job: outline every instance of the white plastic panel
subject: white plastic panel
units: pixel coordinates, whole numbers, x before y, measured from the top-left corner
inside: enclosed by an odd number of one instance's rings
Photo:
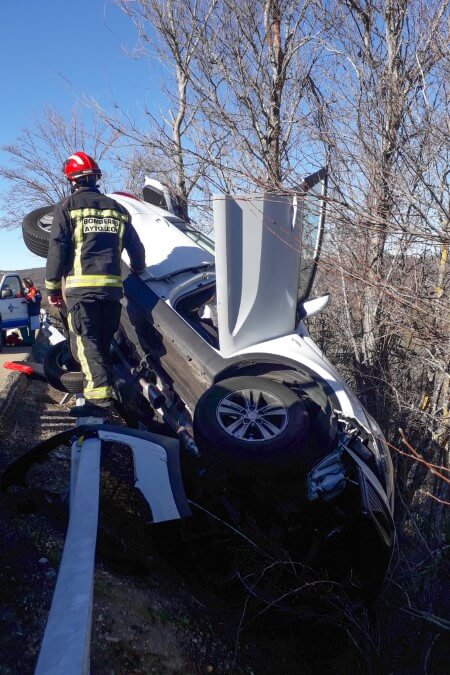
[[[169,473],[167,453],[163,446],[153,442],[130,436],[125,433],[117,433],[109,431],[99,430],[98,435],[101,440],[125,443],[131,448],[134,457],[135,477],[135,485],[141,492],[150,505],[153,518],[152,522],[156,523],[179,519],[181,516],[176,503],[172,489]]]
[[[87,675],[90,671],[89,665],[95,555],[98,517],[101,443],[98,439],[86,439],[78,456],[76,466],[72,473],[71,479],[75,481],[75,485],[71,485],[72,494],[69,524],[55,590],[42,644],[34,675]]]

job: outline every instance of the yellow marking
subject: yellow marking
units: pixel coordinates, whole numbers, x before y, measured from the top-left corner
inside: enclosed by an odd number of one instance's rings
[[[53,281],[45,280],[45,286],[47,290],[60,290],[61,288],[61,281]]]
[[[124,222],[128,221],[129,216],[113,209],[105,209],[85,208],[80,209],[74,209],[69,211],[70,217],[74,219],[82,218],[87,217],[93,217],[102,218],[109,217],[118,219]]]
[[[69,330],[75,335],[76,339],[77,354],[86,383],[84,390],[85,391],[93,388],[93,378],[85,352],[84,345],[81,336],[76,333],[73,328],[73,324],[71,314],[70,312],[68,315]]]
[[[73,268],[75,276],[76,275],[82,274],[81,258],[82,246],[83,242],[82,219],[80,218],[74,218],[74,232],[73,236],[74,240],[74,263]]]
[[[112,398],[112,386],[104,386],[102,387],[86,387],[83,392],[85,397],[88,399],[97,399]]]
[[[122,287],[122,277],[113,275],[86,275],[80,274],[78,275],[71,275],[66,278],[66,288],[87,287]]]
[[[119,251],[121,252],[123,248],[123,236],[125,227],[125,223],[123,221],[120,226],[119,233]]]

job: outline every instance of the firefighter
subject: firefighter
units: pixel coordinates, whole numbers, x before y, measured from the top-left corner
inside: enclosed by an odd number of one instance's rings
[[[52,223],[46,269],[46,288],[50,305],[58,307],[63,306],[61,282],[64,277],[71,351],[80,364],[83,373],[85,405],[72,409],[71,413],[83,415],[99,413],[106,417],[112,410],[112,388],[108,376],[109,351],[113,337],[119,326],[123,290],[121,272],[121,255],[123,247],[128,252],[131,273],[140,274],[145,268],[145,250],[131,222],[129,213],[116,201],[100,192],[97,185],[101,177],[101,171],[95,160],[83,152],[76,152],[68,158],[63,167],[63,171],[71,186],[71,194],[56,205]]]

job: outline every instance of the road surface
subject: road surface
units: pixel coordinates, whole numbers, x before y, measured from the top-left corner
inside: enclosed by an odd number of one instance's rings
[[[3,364],[7,361],[21,361],[27,358],[32,351],[31,347],[20,346],[12,347],[3,346],[3,350],[0,354],[0,365],[3,371]]]
[[[0,354],[0,415],[12,386],[20,376],[19,373],[8,370],[3,367],[3,364],[8,361],[22,361],[27,359],[32,352],[32,348],[23,346],[11,347],[3,346],[3,350]]]

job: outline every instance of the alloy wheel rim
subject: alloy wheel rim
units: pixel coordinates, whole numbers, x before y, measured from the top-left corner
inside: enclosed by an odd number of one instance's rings
[[[50,233],[53,219],[53,213],[49,214],[46,214],[40,218],[38,220],[38,227],[42,230],[47,233]]]
[[[288,410],[280,398],[271,392],[253,388],[247,388],[232,392],[223,397],[217,406],[216,417],[222,429],[233,438],[251,442],[273,440],[281,434],[288,424]]]

